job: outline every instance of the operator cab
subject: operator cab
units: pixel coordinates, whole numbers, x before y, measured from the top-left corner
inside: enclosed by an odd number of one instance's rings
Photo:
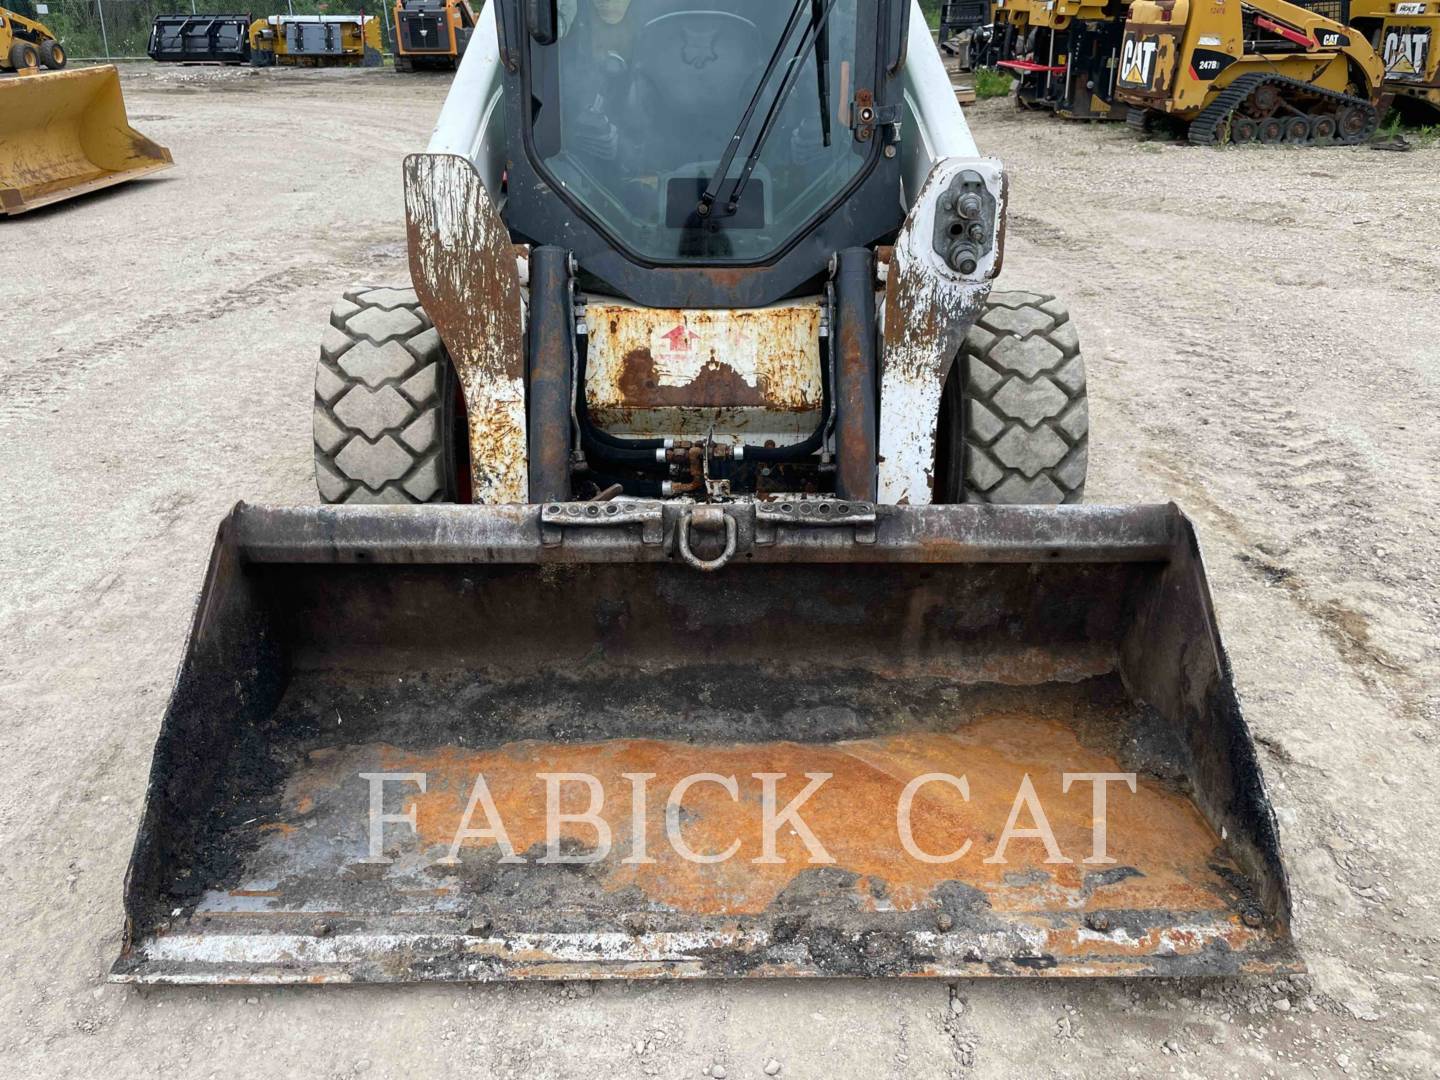
[[[747,305],[759,306],[815,288],[836,251],[887,242],[903,223],[895,81],[901,59],[906,5],[878,0],[733,0],[723,6],[676,0],[497,0],[505,55],[509,178],[505,219],[518,242],[557,245],[574,253],[584,275],[604,291],[653,307],[736,307],[738,279]],[[750,270],[716,280],[716,266]]]

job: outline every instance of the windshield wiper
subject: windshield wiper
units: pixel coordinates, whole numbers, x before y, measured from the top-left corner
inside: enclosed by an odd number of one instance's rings
[[[698,207],[699,214],[707,217],[718,194],[718,187],[728,172],[743,136],[766,89],[772,79],[788,41],[794,30],[805,4],[806,0],[796,0],[782,32],[764,71],[740,120],[729,140],[716,170],[701,197]]]
[[[727,213],[734,214],[763,148],[811,50],[816,50],[824,145],[830,146],[829,88],[828,81],[829,56],[827,22],[837,0],[809,0],[811,11],[810,22],[788,63],[786,73],[752,145],[750,153],[727,203]],[[697,208],[701,217],[709,215],[745,132],[766,89],[772,80],[781,56],[807,0],[797,0],[764,73],[701,198]]]
[[[728,200],[727,210],[731,215],[735,212],[756,166],[764,146],[771,134],[780,112],[798,80],[798,76],[811,51],[825,32],[828,18],[838,0],[824,0],[823,10],[819,6],[820,0],[812,0],[812,21],[791,63],[791,67],[781,84],[752,146],[750,154]],[[828,112],[821,127],[828,126]],[[826,57],[828,67],[828,44],[827,40]],[[828,100],[828,85],[824,97]]]

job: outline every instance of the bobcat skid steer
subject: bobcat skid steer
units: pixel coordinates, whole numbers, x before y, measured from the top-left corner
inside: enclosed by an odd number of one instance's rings
[[[1296,971],[1286,878],[1256,753],[1242,718],[1192,526],[1174,506],[1085,507],[1086,387],[1074,326],[1052,297],[992,290],[1005,243],[1003,167],[978,153],[917,7],[883,0],[693,3],[681,0],[494,1],[486,8],[428,147],[403,166],[413,288],[357,287],[333,308],[316,377],[314,451],[323,507],[238,507],[222,522],[158,745],[128,880],[120,981],[191,983],[821,975],[1190,975]]]

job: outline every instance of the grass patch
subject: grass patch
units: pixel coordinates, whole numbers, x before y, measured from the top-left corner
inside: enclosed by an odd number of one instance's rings
[[[1402,138],[1416,146],[1426,147],[1440,145],[1440,125],[1411,126],[1405,123],[1399,110],[1392,109],[1377,133],[1384,138]]]
[[[977,100],[1008,96],[1011,90],[1013,83],[1011,76],[1005,72],[992,68],[977,68],[974,73],[974,87]]]

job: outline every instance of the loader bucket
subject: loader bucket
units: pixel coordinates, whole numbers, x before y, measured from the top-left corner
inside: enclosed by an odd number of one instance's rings
[[[771,976],[1199,975],[1298,971],[1274,819],[1230,676],[1192,526],[1176,508],[879,507],[824,501],[707,508],[718,531],[702,535],[695,507],[622,502],[515,507],[238,508],[222,523],[158,744],[126,887],[124,945],[111,977],[143,983],[304,983],[545,978]],[[723,538],[733,557],[711,574],[686,564],[714,560]]]
[[[112,65],[63,70],[0,80],[0,213],[12,215],[172,167],[171,153],[128,126],[118,73]]]

